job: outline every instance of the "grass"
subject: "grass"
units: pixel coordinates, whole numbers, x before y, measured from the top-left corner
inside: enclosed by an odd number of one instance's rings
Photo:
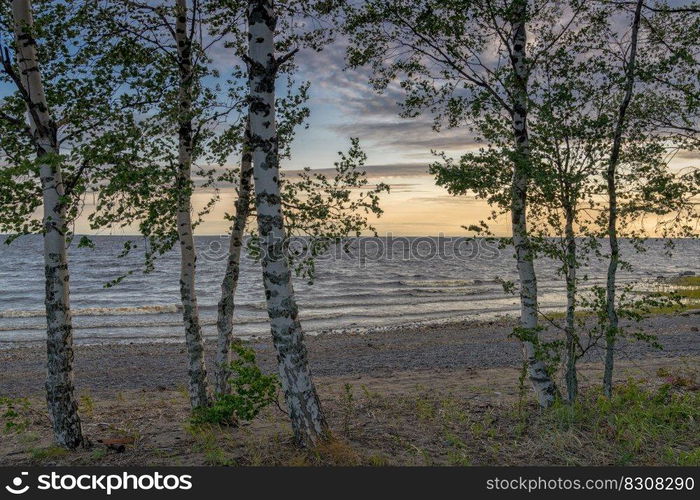
[[[700,465],[700,442],[688,443],[688,436],[697,436],[700,431],[698,417],[700,413],[700,394],[696,391],[684,391],[682,385],[665,384],[652,392],[634,379],[618,387],[610,399],[603,396],[599,390],[589,390],[574,406],[558,403],[539,420],[535,428],[542,432],[550,431],[554,446],[564,457],[570,453],[567,442],[586,443],[604,452],[607,456],[607,461],[616,465],[629,465],[641,463],[653,463],[658,460],[659,451],[665,456],[665,462],[672,464]]]
[[[698,305],[700,298],[700,277],[692,276],[684,276],[682,277],[675,278],[669,282],[673,289],[670,291],[663,291],[661,294],[667,296],[676,295],[688,302],[694,302]]]
[[[84,417],[85,432],[91,437],[133,436],[135,442],[121,454],[96,444],[94,448],[69,452],[51,445],[51,432],[47,420],[36,413],[32,406],[13,403],[18,418],[29,422],[29,428],[10,432],[1,437],[13,446],[2,450],[12,454],[13,464],[111,465],[340,466],[448,465],[453,466],[488,465],[700,465],[700,390],[697,360],[681,365],[678,359],[646,371],[645,378],[630,378],[616,384],[612,399],[605,398],[597,385],[582,388],[580,399],[574,406],[560,402],[543,411],[530,399],[519,400],[516,392],[507,397],[493,397],[493,391],[470,389],[442,391],[448,374],[440,374],[428,386],[405,388],[400,392],[387,392],[380,387],[340,383],[323,394],[324,405],[334,438],[308,451],[295,448],[287,417],[274,407],[266,408],[253,422],[237,427],[207,424],[191,425],[187,398],[173,397],[177,392],[126,395],[126,402],[97,399],[93,402],[93,415]]]
[[[651,309],[651,314],[666,314],[686,311],[700,307],[700,277],[696,276],[683,276],[672,279],[670,282],[673,290],[663,291],[659,294],[668,297],[675,296],[681,298],[681,304],[676,306],[662,307]]]
[[[67,449],[57,446],[50,446],[45,448],[34,448],[30,450],[30,454],[33,461],[38,462],[45,462],[65,457],[70,453]]]
[[[673,280],[673,283],[681,286],[694,287],[700,287],[700,276],[683,276]]]
[[[682,303],[664,306],[649,307],[642,311],[644,315],[649,315],[672,314],[700,308],[700,276],[684,276],[674,278],[666,282],[669,285],[666,290],[657,291],[658,295],[664,297],[680,297]],[[560,320],[564,319],[567,314],[563,311],[546,312],[546,316],[551,319]],[[589,318],[594,316],[594,312],[589,310],[576,310],[575,317],[579,319]]]
[[[363,464],[359,453],[353,449],[353,448],[348,442],[341,439],[333,438],[328,441],[321,443],[310,452],[310,458],[314,458],[307,465],[318,465],[331,464],[339,466],[354,466]]]
[[[696,309],[700,307],[700,294],[695,300],[694,293],[700,293],[700,290],[696,291],[691,291],[689,295],[685,295],[675,292],[676,295],[680,295],[683,300],[681,304],[665,306],[648,307],[643,310],[637,310],[645,316],[653,315],[674,314]],[[575,314],[576,318],[580,319],[594,317],[594,312],[585,310],[583,311],[578,310]],[[566,318],[566,313],[561,311],[556,311],[545,315],[551,319],[556,319],[560,320]],[[670,297],[673,292],[662,292],[659,294]]]
[[[677,292],[682,297],[690,299],[699,300],[700,300],[700,288],[696,288],[698,289],[681,290]]]
[[[97,447],[92,451],[91,456],[94,460],[100,460],[106,457],[108,453],[107,449],[103,447]]]
[[[79,409],[81,413],[90,416],[92,416],[94,412],[94,398],[88,393],[84,393],[86,394],[81,395],[79,401]]]
[[[236,465],[235,461],[227,456],[226,451],[222,445],[226,442],[220,438],[222,431],[220,426],[209,424],[204,424],[200,425],[189,425],[186,427],[187,433],[191,435],[194,440],[193,450],[204,454],[204,463],[207,465],[224,466]]]
[[[31,409],[31,405],[28,399],[24,398],[16,398],[0,397],[0,420],[2,424],[2,431],[5,433],[22,433],[27,429],[30,424],[30,420],[27,416]]]

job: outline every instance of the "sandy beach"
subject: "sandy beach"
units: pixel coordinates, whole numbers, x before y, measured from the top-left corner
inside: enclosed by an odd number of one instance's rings
[[[528,387],[519,389],[520,347],[509,335],[514,321],[506,318],[482,323],[461,322],[360,334],[328,334],[307,337],[310,362],[331,429],[341,439],[321,450],[301,451],[292,445],[290,424],[282,411],[270,406],[255,420],[240,427],[194,428],[190,423],[184,344],[78,345],[75,351],[76,383],[84,429],[93,446],[69,454],[53,445],[43,397],[44,346],[32,345],[0,350],[0,396],[11,399],[19,414],[20,430],[1,433],[0,464],[208,465],[349,465],[592,464],[674,464],[698,447],[698,431],[683,432],[679,442],[649,442],[632,453],[627,451],[629,439],[624,434],[613,438],[599,423],[588,431],[564,426],[553,434],[540,432],[540,427],[551,428],[554,413],[540,412]],[[643,321],[643,330],[657,334],[664,348],[661,352],[638,342],[621,342],[615,378],[618,384],[657,388],[671,380],[687,394],[697,394],[697,375],[700,370],[700,310],[674,315],[658,315]],[[601,351],[593,351],[580,365],[580,381],[586,400],[594,402],[602,375]],[[250,341],[265,372],[275,370],[274,351],[268,338]],[[101,444],[114,439],[125,444],[118,452]],[[214,344],[207,344],[207,359],[211,367]]]
[[[306,338],[311,367],[315,376],[369,376],[391,378],[393,373],[409,371],[434,373],[438,370],[476,370],[488,368],[519,367],[521,362],[520,343],[508,337],[514,324],[512,319],[505,318],[496,321],[480,322],[462,322],[362,333],[323,334]],[[119,390],[150,389],[173,390],[186,385],[185,343],[164,343],[156,344],[138,343],[107,345],[78,345],[75,349],[75,368],[76,388],[99,394],[112,394]],[[700,311],[691,311],[677,315],[660,315],[649,318],[639,325],[644,331],[656,334],[664,349],[659,351],[641,342],[622,341],[619,346],[618,360],[640,362],[648,358],[671,358],[700,356]],[[0,362],[4,368],[0,380],[0,395],[15,397],[31,395],[43,391],[45,354],[43,344],[0,350]],[[272,372],[275,368],[274,350],[269,339],[256,339],[249,342],[256,351],[259,363],[265,371]],[[602,360],[601,349],[593,349],[584,361],[593,364]],[[215,343],[207,343],[207,365],[212,366]]]

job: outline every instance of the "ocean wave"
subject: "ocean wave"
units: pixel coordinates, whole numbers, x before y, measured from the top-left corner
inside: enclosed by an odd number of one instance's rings
[[[471,288],[456,287],[454,288],[417,288],[411,289],[406,292],[409,296],[416,297],[429,297],[433,295],[447,295],[464,296],[481,295],[485,291]]]
[[[73,316],[105,316],[128,315],[140,315],[170,313],[181,311],[181,306],[174,304],[170,305],[157,305],[124,307],[107,307],[77,308],[71,310]],[[41,317],[45,316],[45,310],[9,310],[7,311],[0,311],[0,318],[22,318]]]
[[[147,328],[161,328],[168,327],[177,328],[182,326],[182,320],[172,320],[168,321],[157,320],[153,321],[126,321],[95,323],[86,324],[74,323],[73,330],[108,330],[112,329],[116,330],[134,328],[134,329]],[[302,314],[301,320],[324,320],[340,318],[345,314],[341,311],[328,312],[310,313]],[[0,332],[23,331],[41,331],[46,327],[42,325],[0,325]],[[234,320],[234,325],[243,325],[264,324],[270,321],[266,314],[259,317],[252,317],[244,318],[236,317]],[[200,321],[200,326],[216,326],[217,323],[216,318],[206,319],[202,318]]]
[[[235,302],[235,309],[238,310],[265,311],[267,310],[267,306],[265,302],[244,302]],[[218,311],[218,303],[215,304],[199,304],[198,306],[200,311]]]
[[[441,287],[455,287],[476,286],[495,282],[491,280],[469,279],[451,279],[447,280],[402,280],[398,283],[407,286],[436,288]]]

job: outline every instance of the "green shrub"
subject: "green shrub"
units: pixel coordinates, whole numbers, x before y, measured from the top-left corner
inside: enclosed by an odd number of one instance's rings
[[[29,421],[26,415],[30,407],[29,399],[21,398],[14,399],[7,397],[0,397],[0,417],[4,424],[4,430],[6,433],[13,432],[21,432],[27,429],[29,425]]]
[[[238,357],[228,365],[232,374],[230,381],[231,393],[223,395],[217,395],[211,406],[195,409],[191,422],[196,425],[205,424],[221,424],[236,425],[241,422],[253,420],[263,408],[277,401],[278,379],[276,375],[265,375],[256,364],[255,350],[246,347],[239,343],[233,343],[231,349]]]

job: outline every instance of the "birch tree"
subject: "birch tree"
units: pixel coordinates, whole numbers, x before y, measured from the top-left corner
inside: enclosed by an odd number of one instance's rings
[[[195,188],[211,188],[215,181],[215,169],[207,164],[197,165],[198,160],[207,160],[210,148],[215,142],[217,155],[225,156],[236,149],[241,123],[236,112],[242,104],[239,89],[232,79],[223,84],[207,54],[232,32],[224,30],[210,37],[209,28],[215,5],[208,2],[173,0],[172,4],[115,0],[102,4],[101,18],[105,29],[121,34],[126,42],[149,50],[151,54],[142,67],[142,81],[135,85],[137,93],[145,95],[151,106],[140,120],[132,124],[130,154],[118,165],[106,172],[100,189],[97,209],[91,220],[94,228],[136,224],[150,243],[146,256],[145,271],[152,271],[154,259],[178,245],[180,252],[180,289],[187,354],[190,402],[193,409],[208,406],[211,398],[204,355],[204,344],[196,291],[196,253],[194,231],[200,220],[217,201],[216,193],[199,213],[194,214],[191,199]],[[125,252],[134,248],[134,243],[129,242]]]
[[[546,328],[563,332],[565,339],[539,343],[542,357],[547,358],[552,371],[560,359],[562,345],[565,361],[564,376],[568,401],[576,400],[577,386],[576,361],[598,343],[599,337],[591,336],[584,342],[578,332],[575,317],[580,300],[578,291],[583,277],[579,275],[579,269],[598,248],[596,225],[589,215],[600,208],[600,170],[605,159],[604,148],[608,145],[601,119],[601,110],[608,104],[596,85],[594,74],[586,57],[595,47],[584,43],[599,27],[592,18],[587,25],[565,35],[566,45],[543,61],[530,73],[531,85],[528,96],[528,134],[529,154],[528,219],[532,227],[528,236],[533,261],[543,257],[554,259],[558,264],[557,273],[564,279],[566,287],[566,314],[563,326],[537,308]],[[463,154],[458,161],[443,154],[442,161],[432,166],[437,182],[454,194],[474,193],[478,198],[486,200],[493,209],[489,218],[469,228],[491,237],[490,224],[512,211],[512,180],[503,169],[503,158],[510,158],[514,154],[510,140],[510,130],[503,126],[493,131],[490,142],[477,151]],[[511,282],[503,282],[508,291],[517,291]],[[500,241],[505,248],[512,241],[506,237]]]
[[[13,0],[0,4],[0,29],[5,40],[11,32],[14,43],[0,44],[0,82],[9,84],[10,92],[0,100],[0,231],[12,234],[5,242],[9,244],[20,235],[42,233],[44,245],[47,333],[47,402],[56,443],[71,449],[83,444],[84,438],[74,392],[73,369],[73,329],[71,315],[67,248],[73,237],[73,224],[82,207],[82,201],[95,173],[121,145],[113,133],[115,124],[128,119],[138,102],[117,89],[130,81],[132,74],[128,65],[114,66],[113,59],[120,49],[118,41],[94,30],[88,6],[82,2],[70,4],[37,0],[35,9],[29,0]],[[43,216],[40,220],[33,213],[43,208]]]
[[[36,160],[42,185],[44,214],[43,219],[44,257],[46,286],[47,350],[47,400],[56,442],[68,448],[76,448],[82,444],[83,436],[74,389],[72,364],[73,360],[73,343],[66,241],[67,223],[65,202],[66,190],[61,171],[56,123],[51,113],[44,89],[33,31],[32,7],[29,0],[13,0],[11,5],[19,76],[14,70],[7,50],[3,55],[3,64],[7,73],[14,81],[25,103],[33,145],[36,150]]]
[[[215,376],[215,394],[227,394],[229,390],[229,381],[231,374],[229,368],[231,357],[231,345],[233,338],[233,322],[235,303],[235,295],[239,279],[241,254],[243,250],[246,225],[251,211],[252,155],[249,145],[250,128],[246,127],[246,139],[243,144],[237,197],[230,236],[227,263],[221,287],[221,297],[218,303],[217,312],[217,346]]]
[[[315,261],[333,245],[348,245],[347,239],[353,236],[358,237],[366,232],[377,235],[375,229],[368,221],[369,216],[380,217],[383,212],[379,204],[381,194],[390,190],[385,183],[370,185],[364,168],[366,157],[357,139],[352,139],[350,148],[347,153],[339,153],[340,159],[335,164],[333,177],[306,168],[296,176],[287,178],[280,172],[281,183],[280,192],[284,224],[288,242],[292,240],[295,245],[285,245],[284,255],[295,275],[313,283],[315,276]],[[250,255],[259,260],[261,256],[255,249],[260,247],[258,234],[253,231],[248,245],[244,245],[243,237],[247,217],[255,214],[255,207],[251,207],[251,166],[250,155],[247,151],[246,142],[243,147],[238,192],[232,226],[227,264],[218,309],[218,339],[217,364],[215,373],[217,394],[225,394],[229,391],[231,346],[233,340],[235,292],[239,277],[241,252],[248,249]],[[285,157],[289,156],[288,145],[290,140],[289,133],[293,125],[288,118],[281,123],[280,145]],[[283,100],[283,114],[287,117],[295,117],[298,125],[306,114],[292,113],[293,106]]]
[[[193,139],[192,109],[193,61],[192,47],[195,30],[196,11],[190,15],[193,21],[191,28],[188,22],[188,6],[186,0],[177,0],[175,15],[175,41],[177,48],[177,63],[179,71],[178,99],[179,105],[177,114],[178,134],[178,170],[176,183],[177,199],[177,224],[181,258],[180,281],[180,290],[185,328],[185,335],[189,358],[188,371],[190,378],[190,398],[192,407],[207,406],[209,402],[207,378],[203,349],[203,340],[195,287],[195,277],[196,255],[193,231],[191,198]]]
[[[610,27],[605,33],[610,42],[606,55],[605,76],[620,83],[613,94],[619,98],[611,121],[614,125],[606,172],[607,216],[601,219],[601,223],[607,223],[607,235],[609,242],[609,260],[606,291],[607,330],[603,387],[606,395],[611,396],[616,342],[621,333],[617,305],[617,272],[621,262],[619,242],[619,218],[623,216],[627,225],[654,210],[647,205],[671,207],[664,211],[656,210],[656,215],[676,214],[661,230],[672,235],[681,220],[682,235],[693,234],[692,220],[698,216],[687,202],[689,193],[692,199],[698,171],[685,172],[685,176],[652,175],[649,170],[655,165],[647,159],[664,151],[697,148],[700,133],[698,107],[699,86],[697,76],[700,65],[698,54],[698,38],[700,23],[700,9],[695,1],[672,7],[663,2],[647,2],[639,0],[632,2],[613,2],[609,4],[608,18],[615,20],[615,14],[629,15],[629,30],[619,35]],[[620,199],[621,181],[626,194]],[[641,176],[639,164],[646,167]],[[640,184],[640,178],[648,181]],[[656,189],[655,196],[650,193]]]
[[[643,0],[637,0],[631,30],[631,39],[629,47],[629,55],[625,65],[624,95],[619,107],[608,165],[605,176],[607,185],[608,207],[608,236],[610,248],[610,257],[607,276],[606,299],[606,306],[608,318],[608,332],[606,338],[606,351],[603,383],[605,395],[612,396],[612,380],[614,357],[614,349],[618,326],[618,317],[615,305],[616,285],[616,277],[619,260],[619,247],[617,229],[617,197],[616,174],[622,142],[623,128],[634,88],[637,48]]]
[[[514,334],[523,339],[527,360],[548,357],[550,345],[539,340],[537,291],[533,261],[537,251],[564,258],[562,270],[568,276],[567,343],[569,354],[567,384],[575,395],[575,360],[587,347],[573,348],[579,337],[573,333],[576,273],[579,266],[571,216],[578,210],[573,202],[579,197],[600,208],[606,193],[599,183],[610,158],[599,153],[613,149],[615,114],[620,109],[619,91],[629,70],[629,30],[620,31],[620,10],[629,9],[637,2],[568,2],[542,1],[524,2],[395,1],[391,2],[365,2],[362,7],[350,8],[347,30],[352,38],[348,57],[351,66],[370,65],[374,71],[372,82],[379,90],[395,84],[405,91],[402,114],[408,118],[427,111],[435,118],[435,128],[465,126],[483,147],[456,160],[445,155],[432,168],[439,183],[454,194],[475,193],[500,211],[507,209],[511,216],[520,285],[517,289],[521,297],[521,324]],[[696,70],[692,69],[693,49],[682,49],[695,43],[696,21],[690,19],[677,30],[668,19],[654,27],[656,42],[650,44],[644,96],[635,110],[635,126],[626,128],[625,135],[633,139],[625,155],[626,226],[650,213],[670,215],[667,235],[690,219],[693,173],[678,175],[669,171],[659,152],[692,147],[693,115],[697,108]],[[542,405],[552,401],[551,387],[531,363],[530,376]],[[545,231],[561,228],[565,247],[560,250],[545,242]],[[608,226],[607,215],[586,220],[588,235],[600,236],[599,228]],[[667,16],[692,13],[692,8],[671,9],[660,3],[646,10]],[[570,153],[580,147],[594,155],[578,160],[555,158],[552,153]],[[571,94],[557,103],[548,92],[552,80]],[[568,227],[553,215],[562,213],[569,221]],[[583,102],[581,92],[591,97],[596,106]],[[586,250],[598,251],[590,238]],[[502,168],[505,159],[513,169]],[[575,76],[581,72],[587,82]],[[574,62],[561,65],[569,57]],[[553,62],[560,66],[554,73]]]
[[[607,144],[601,137],[588,134],[574,118],[576,111],[567,116],[552,115],[553,121],[544,121],[533,127],[538,135],[536,149],[538,176],[537,189],[533,190],[531,218],[538,228],[534,232],[538,256],[552,259],[559,263],[558,274],[564,278],[566,293],[566,305],[563,325],[545,313],[541,312],[548,325],[563,332],[564,381],[567,401],[572,404],[578,397],[577,361],[597,346],[602,337],[597,330],[586,328],[585,319],[576,318],[579,312],[593,307],[596,302],[583,287],[589,279],[589,274],[581,269],[599,254],[598,228],[590,213],[600,209],[599,173],[604,160],[603,147]],[[574,99],[562,109],[569,109],[582,104],[580,99]]]
[[[394,0],[387,2],[369,1],[356,8],[348,7],[347,31],[351,39],[347,62],[354,67],[368,65],[375,71],[372,82],[379,91],[396,82],[404,91],[403,115],[409,118],[428,111],[435,119],[435,128],[463,126],[480,141],[509,151],[501,174],[509,179],[509,191],[500,193],[493,201],[508,205],[511,217],[512,241],[515,251],[521,307],[520,324],[514,333],[521,339],[528,377],[541,406],[550,406],[555,399],[556,388],[539,351],[537,283],[527,222],[528,192],[531,182],[532,160],[528,129],[528,117],[533,76],[541,62],[566,45],[566,37],[580,24],[585,2],[535,1],[518,0],[501,2],[483,1],[468,2],[424,0],[416,2]]]
[[[528,79],[530,70],[527,60],[527,32],[528,6],[526,1],[518,1],[510,5],[513,10],[510,22],[512,33],[512,49],[510,53],[514,86],[512,90],[512,124],[515,143],[511,193],[511,215],[513,244],[515,249],[519,281],[521,305],[521,337],[523,341],[523,351],[527,360],[529,377],[542,407],[552,405],[556,390],[544,363],[538,357],[536,352],[538,321],[538,304],[537,285],[534,264],[534,256],[528,236],[526,213],[529,172],[531,168],[530,146],[527,127],[528,101]]]
[[[550,327],[563,331],[564,382],[568,402],[575,402],[578,392],[577,361],[596,345],[601,338],[590,332],[586,337],[579,330],[576,314],[579,307],[587,304],[587,300],[581,298],[581,285],[589,278],[581,273],[581,269],[598,251],[597,228],[590,214],[600,208],[599,191],[599,174],[605,159],[606,136],[601,127],[601,111],[608,103],[601,95],[590,70],[590,63],[584,56],[595,48],[579,43],[572,43],[573,49],[560,51],[541,65],[535,98],[531,99],[532,165],[532,187],[530,191],[530,218],[534,226],[532,237],[538,256],[551,258],[560,265],[558,272],[564,279],[566,290],[566,309],[563,325],[541,312]],[[585,37],[599,28],[592,19],[591,24],[578,35]]]
[[[275,45],[275,35],[278,17],[271,0],[250,0],[247,11],[249,32],[247,61],[249,78],[249,110],[250,136],[258,227],[262,255],[263,281],[273,342],[277,351],[278,369],[296,441],[302,445],[311,446],[327,438],[329,430],[311,374],[291,278],[291,271],[283,252],[286,236],[282,211],[279,177],[278,137],[275,112],[275,84],[279,68],[293,56],[294,51],[278,57]]]
[[[545,240],[538,243],[545,254],[562,260],[563,270],[567,274],[566,355],[566,377],[569,400],[574,400],[577,390],[575,362],[597,344],[601,337],[605,339],[604,391],[610,395],[612,390],[612,370],[616,340],[622,336],[659,346],[655,336],[636,328],[620,329],[618,316],[638,323],[651,308],[668,306],[674,300],[634,290],[632,283],[618,291],[616,274],[618,267],[632,269],[631,261],[621,259],[618,238],[623,235],[640,251],[649,230],[645,227],[650,216],[656,219],[651,225],[654,235],[666,238],[671,249],[674,237],[697,236],[698,170],[690,167],[675,172],[668,163],[678,151],[697,149],[697,131],[692,127],[697,121],[697,81],[691,75],[697,72],[696,41],[697,19],[680,24],[668,18],[675,11],[663,6],[650,7],[638,2],[601,2],[593,10],[590,23],[595,23],[596,38],[575,45],[571,54],[559,55],[553,62],[558,64],[569,56],[577,59],[576,66],[562,72],[561,85],[569,89],[567,99],[554,102],[564,114],[538,123],[539,146],[544,162],[539,164],[538,189],[542,195],[534,203],[547,214],[547,229],[556,229],[559,208],[570,219],[571,207],[564,197],[558,196],[559,206],[551,204],[552,179],[563,181],[561,164],[572,160],[571,153],[582,147],[588,153],[579,167],[589,164],[585,181],[586,203],[578,209],[585,217],[577,217],[577,236],[587,236],[584,249],[602,258],[601,249],[592,237],[607,237],[609,246],[606,288],[593,287],[583,301],[576,299],[576,268],[582,264],[574,259],[576,242],[569,223],[564,226],[568,250],[559,251]],[[587,344],[575,332],[574,309],[577,301],[600,319],[598,326],[587,328]],[[642,23],[648,32],[643,41],[644,53],[641,65],[637,57]],[[570,182],[563,182],[558,191],[569,196],[576,192]],[[641,16],[644,9],[664,15],[664,20]],[[578,130],[572,137],[568,124],[576,116]],[[553,172],[546,163],[557,167]]]
[[[680,148],[693,148],[687,129],[682,136],[657,122],[657,110],[664,108],[671,110],[670,122],[692,124],[697,107],[687,100],[693,87],[682,75],[693,72],[691,60],[675,49],[667,51],[675,33],[692,33],[692,27],[685,25],[665,32],[664,41],[647,39],[645,63],[642,67],[643,100],[631,107],[630,74],[637,66],[635,45],[638,39],[641,9],[637,3],[631,11],[632,20],[630,30],[620,29],[619,17],[631,13],[605,4],[601,10],[593,9],[585,30],[566,52],[560,52],[542,63],[539,90],[531,105],[535,115],[532,121],[534,163],[530,217],[538,226],[536,244],[538,253],[557,260],[566,283],[567,305],[564,325],[544,314],[549,324],[565,333],[565,377],[568,400],[573,403],[578,391],[575,363],[604,339],[606,344],[606,366],[611,367],[612,343],[619,332],[617,315],[638,322],[650,308],[672,305],[673,300],[656,294],[634,290],[628,284],[621,294],[611,330],[610,301],[616,301],[615,280],[608,272],[606,288],[580,289],[589,276],[580,272],[585,262],[602,257],[598,237],[607,235],[611,250],[608,263],[616,269],[620,263],[617,222],[612,224],[614,235],[610,236],[610,221],[620,216],[624,221],[621,232],[641,249],[645,232],[644,219],[651,215],[657,218],[651,226],[656,235],[667,238],[692,236],[699,220],[694,198],[698,195],[697,169],[689,168],[674,172],[668,162]],[[576,321],[576,309],[585,309],[596,317],[606,317],[605,327],[587,325],[584,319]],[[656,337],[637,328],[628,328],[627,338],[658,345]],[[660,21],[647,19],[649,31]],[[611,181],[610,162],[614,160],[616,166]],[[584,32],[597,33],[595,38],[587,39]],[[620,49],[633,61],[620,64],[625,58]],[[628,270],[632,267],[630,262],[621,261]],[[694,49],[684,41],[684,46],[692,53]],[[668,88],[671,81],[677,89]],[[624,129],[626,144],[621,138]]]

